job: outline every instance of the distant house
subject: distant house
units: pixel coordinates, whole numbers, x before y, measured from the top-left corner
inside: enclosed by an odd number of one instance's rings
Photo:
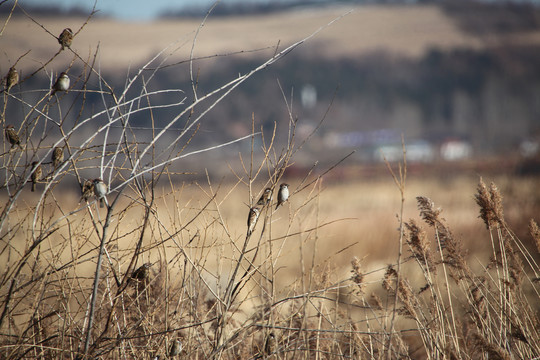
[[[435,158],[435,150],[433,145],[426,141],[421,140],[410,144],[406,148],[407,161],[412,162],[431,163]]]
[[[317,101],[317,92],[315,87],[311,84],[307,84],[302,87],[301,92],[301,102],[303,107],[306,108],[312,108],[316,105]]]
[[[435,158],[435,149],[429,142],[422,140],[417,141],[409,144],[405,144],[406,156],[407,162],[416,163],[431,163]],[[383,161],[385,157],[387,161],[391,162],[400,161],[403,157],[403,149],[401,145],[385,145],[377,148],[374,156],[376,160]]]
[[[401,146],[395,145],[385,145],[379,147],[375,149],[374,158],[379,161],[395,162],[403,159],[403,150]]]
[[[532,139],[528,139],[523,141],[520,143],[520,153],[523,157],[528,158],[533,157],[540,153],[540,141]]]
[[[332,131],[326,134],[324,140],[326,146],[342,148],[373,146],[379,146],[383,144],[395,143],[399,142],[401,138],[399,132],[393,129],[377,129],[379,130],[365,131],[358,131],[336,132]]]
[[[440,148],[440,154],[442,159],[448,161],[455,161],[469,159],[472,155],[472,147],[470,143],[463,140],[454,139],[443,142]]]

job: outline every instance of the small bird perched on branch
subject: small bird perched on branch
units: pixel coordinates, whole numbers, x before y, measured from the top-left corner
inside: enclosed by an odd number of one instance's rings
[[[34,193],[37,182],[41,179],[42,175],[42,169],[40,164],[39,166],[37,161],[34,161],[32,164],[32,169],[31,180],[32,184],[31,191]]]
[[[282,183],[278,192],[276,209],[281,205],[288,200],[289,196],[289,191],[288,187],[289,185],[285,183]]]
[[[172,342],[169,352],[169,357],[174,357],[178,355],[179,355],[182,350],[183,347],[181,342],[180,339],[177,339]]]
[[[260,211],[258,207],[252,207],[250,210],[247,223],[248,227],[248,231],[247,234],[249,237],[252,233],[255,227]]]
[[[62,72],[57,79],[51,90],[51,96],[55,94],[56,92],[61,91],[66,91],[69,89],[70,83],[70,79],[67,74],[68,73]]]
[[[145,263],[134,271],[131,276],[131,278],[136,280],[143,281],[147,279],[149,275],[150,264],[146,263]]]
[[[93,181],[90,180],[86,180],[82,186],[82,187],[81,191],[82,195],[81,199],[86,201],[87,202],[94,194],[94,185]]]
[[[273,354],[277,349],[277,340],[275,334],[272,332],[270,332],[266,339],[264,350],[265,354],[268,355]]]
[[[58,38],[58,41],[61,46],[63,51],[66,47],[70,48],[71,45],[73,40],[73,33],[71,29],[67,28],[62,31],[62,32]]]
[[[19,75],[17,71],[14,66],[10,68],[6,76],[6,91],[10,92],[8,91],[19,82]]]
[[[64,154],[63,149],[62,147],[56,147],[53,149],[52,156],[52,160],[54,168],[55,169],[59,168],[58,167],[62,162],[64,158]]]
[[[257,205],[261,205],[264,206],[268,204],[272,201],[272,189],[270,188],[266,188],[260,198],[257,203]]]
[[[16,145],[18,145],[22,150],[22,147],[20,143],[20,139],[13,126],[14,125],[7,125],[5,129],[5,134],[6,138],[9,142],[11,144],[11,148],[12,148]]]
[[[107,183],[106,185],[103,180],[99,178],[97,178],[93,180],[93,183],[94,193],[96,197],[100,202],[100,208],[104,208],[104,199],[108,191]]]

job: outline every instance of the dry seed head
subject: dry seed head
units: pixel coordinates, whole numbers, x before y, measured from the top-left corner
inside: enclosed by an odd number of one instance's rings
[[[448,228],[444,225],[440,223],[436,227],[437,231],[436,235],[438,242],[440,245],[440,249],[445,249],[455,247],[455,242],[452,234],[449,228]]]
[[[400,279],[398,288],[397,295],[399,299],[402,303],[404,305],[399,311],[402,315],[407,316],[414,318],[416,313],[415,309],[418,302],[414,295],[411,287],[408,282],[403,279]],[[394,290],[392,283],[398,278],[396,270],[390,265],[389,265],[386,272],[384,276],[382,285],[385,290],[390,291]]]
[[[538,251],[540,254],[540,229],[537,223],[532,219],[531,218],[529,225],[529,230],[535,242]]]
[[[515,290],[515,286],[520,286],[522,281],[523,273],[523,264],[521,259],[516,250],[512,246],[512,239],[507,235],[502,234],[501,238],[505,251],[506,262],[508,263],[508,270],[510,275],[510,279],[514,281],[509,281],[509,285],[511,289]]]
[[[400,299],[404,304],[409,305],[412,307],[412,302],[415,300],[412,289],[408,282],[403,279],[400,279],[399,284],[399,290],[398,294],[400,298]]]
[[[504,218],[503,205],[502,196],[496,185],[492,182],[490,185],[490,193],[493,210],[499,222],[502,222]]]
[[[481,178],[477,188],[477,194],[475,195],[475,199],[480,209],[480,216],[488,228],[498,223],[502,225],[504,217],[503,214],[502,197],[498,189],[493,182],[491,184],[489,190]]]
[[[487,355],[487,358],[497,360],[510,360],[511,357],[503,348],[496,344],[492,343],[481,334],[477,333],[472,333],[472,339],[473,343],[478,347],[483,354]]]
[[[408,241],[411,246],[419,253],[425,253],[429,251],[429,244],[427,240],[426,233],[423,228],[418,225],[415,220],[411,219],[408,223],[405,223],[405,226],[408,231]]]
[[[392,283],[394,279],[397,279],[397,273],[395,269],[394,269],[392,265],[388,265],[387,269],[384,275],[382,285],[385,290],[389,291],[393,289]]]
[[[330,285],[332,272],[333,274],[334,270],[331,263],[327,263],[327,264],[320,266],[316,267],[320,270],[317,272],[317,276],[313,279],[322,287],[326,287]]]
[[[452,234],[448,231],[442,231],[439,235],[441,243],[444,244],[445,254],[444,262],[449,265],[455,270],[469,272],[469,270],[465,259],[466,257],[466,251],[464,251],[461,242],[458,240],[453,238]],[[463,275],[458,275],[456,279],[461,279]]]
[[[489,204],[490,204],[490,197],[486,185],[481,178],[477,188],[477,193],[475,197],[477,203],[480,208],[480,216],[484,221],[487,227],[489,228],[494,220]]]
[[[405,240],[409,245],[414,257],[422,264],[428,268],[432,272],[436,270],[435,264],[433,262],[428,239],[424,230],[415,221],[411,219],[408,223],[405,223]]]
[[[446,224],[444,219],[439,216],[443,210],[439,208],[435,209],[434,203],[428,197],[417,197],[418,207],[420,211],[420,214],[427,224],[434,227],[436,231],[436,236],[441,248],[447,251],[444,260],[448,264],[455,270],[468,272],[468,268],[464,258],[465,253],[462,248],[461,243],[453,237],[452,233]],[[459,280],[463,278],[463,274],[454,272],[455,273],[450,275]]]
[[[481,283],[471,288],[470,293],[471,291],[472,298],[473,314],[478,315],[477,321],[479,325],[481,323],[481,319],[485,319],[487,316],[487,311],[485,297],[482,291],[482,285]],[[480,282],[483,282],[483,279],[480,279]]]
[[[370,297],[370,301],[369,303],[371,307],[378,310],[382,310],[383,308],[382,302],[380,298],[377,294],[373,293],[372,293]]]
[[[356,283],[361,291],[363,291],[364,284],[363,283],[364,275],[361,270],[361,262],[355,255],[351,261],[352,268],[351,273],[352,271],[352,281]]]
[[[426,223],[431,226],[435,226],[436,224],[441,222],[441,219],[439,219],[439,215],[442,213],[442,209],[440,208],[435,209],[435,206],[433,201],[426,197],[418,196],[420,197],[416,197],[421,216]]]

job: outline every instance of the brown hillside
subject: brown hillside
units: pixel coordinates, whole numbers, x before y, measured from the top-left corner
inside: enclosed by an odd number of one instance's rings
[[[446,48],[459,46],[464,47],[483,47],[483,41],[460,30],[456,22],[436,6],[358,6],[352,8],[352,12],[321,32],[306,45],[305,49],[319,56],[335,57],[340,56],[357,56],[372,51],[381,50],[412,57],[420,56],[430,47]],[[99,44],[101,69],[125,68],[129,65],[138,65],[172,43],[171,51],[179,49],[174,56],[175,61],[188,58],[196,31],[200,24],[199,20],[183,19],[144,23],[128,23],[96,18],[92,20],[76,38],[73,46],[79,54],[93,53]],[[279,42],[282,48],[308,35],[351,9],[347,7],[307,9],[268,15],[257,15],[242,17],[211,17],[200,31],[194,51],[195,56],[204,56],[273,47]],[[18,66],[24,68],[36,68],[38,59],[49,59],[59,48],[56,39],[25,17],[11,18],[2,36],[2,48],[4,54],[0,60],[2,71],[20,55],[31,49],[31,53]],[[76,31],[86,19],[77,18],[35,18],[56,37],[66,26]],[[67,52],[56,59],[49,67],[63,68],[72,56]],[[269,54],[275,50],[267,50]],[[5,54],[10,54],[9,60]]]

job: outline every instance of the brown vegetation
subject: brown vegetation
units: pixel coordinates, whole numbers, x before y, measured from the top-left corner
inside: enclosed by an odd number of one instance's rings
[[[32,91],[29,81],[20,85],[21,91],[3,91],[2,127],[13,122],[21,147],[4,140],[2,155],[0,226],[0,357],[4,359],[36,358],[149,359],[171,357],[195,359],[419,359],[484,359],[536,358],[540,353],[538,252],[538,209],[537,178],[498,178],[499,186],[466,177],[421,179],[407,173],[406,156],[400,164],[388,164],[389,175],[360,182],[325,183],[343,158],[323,170],[307,169],[295,177],[285,178],[286,172],[303,153],[305,142],[297,137],[299,122],[283,90],[283,101],[288,111],[286,131],[261,134],[253,117],[250,136],[232,142],[246,141],[226,182],[208,175],[204,181],[185,181],[191,169],[179,173],[172,167],[197,153],[190,147],[205,113],[256,71],[271,65],[302,42],[277,53],[256,68],[207,95],[198,93],[196,75],[192,73],[193,103],[178,102],[155,105],[161,92],[182,92],[170,89],[151,90],[152,68],[160,66],[160,58],[146,65],[135,77],[144,77],[144,85],[134,90],[129,80],[123,89],[112,89],[93,63],[76,52],[76,35],[72,48],[65,48],[84,71],[70,74],[76,98],[45,91],[31,104],[21,95]],[[246,225],[248,214],[267,186],[276,194],[281,182],[289,183],[290,199],[276,209],[274,201],[260,205],[260,214],[251,232]],[[154,125],[154,115],[159,106],[169,106],[177,112],[166,121],[173,135]],[[89,92],[98,92],[104,101],[88,118],[81,114]],[[97,183],[87,180],[100,178],[109,185],[104,208],[98,205]],[[131,115],[146,110],[147,128],[131,126]],[[14,105],[24,108],[24,116],[6,119],[6,107]],[[58,145],[65,151],[61,160],[52,161]],[[150,141],[140,141],[140,131],[151,132]],[[220,152],[225,143],[201,151]],[[59,49],[56,55],[42,60],[45,65],[63,53]],[[97,130],[83,127],[88,121],[99,125]],[[39,164],[42,170],[40,176],[32,175]],[[514,223],[527,228],[511,230]],[[79,114],[71,122],[70,111]],[[33,180],[36,192],[29,192]]]

